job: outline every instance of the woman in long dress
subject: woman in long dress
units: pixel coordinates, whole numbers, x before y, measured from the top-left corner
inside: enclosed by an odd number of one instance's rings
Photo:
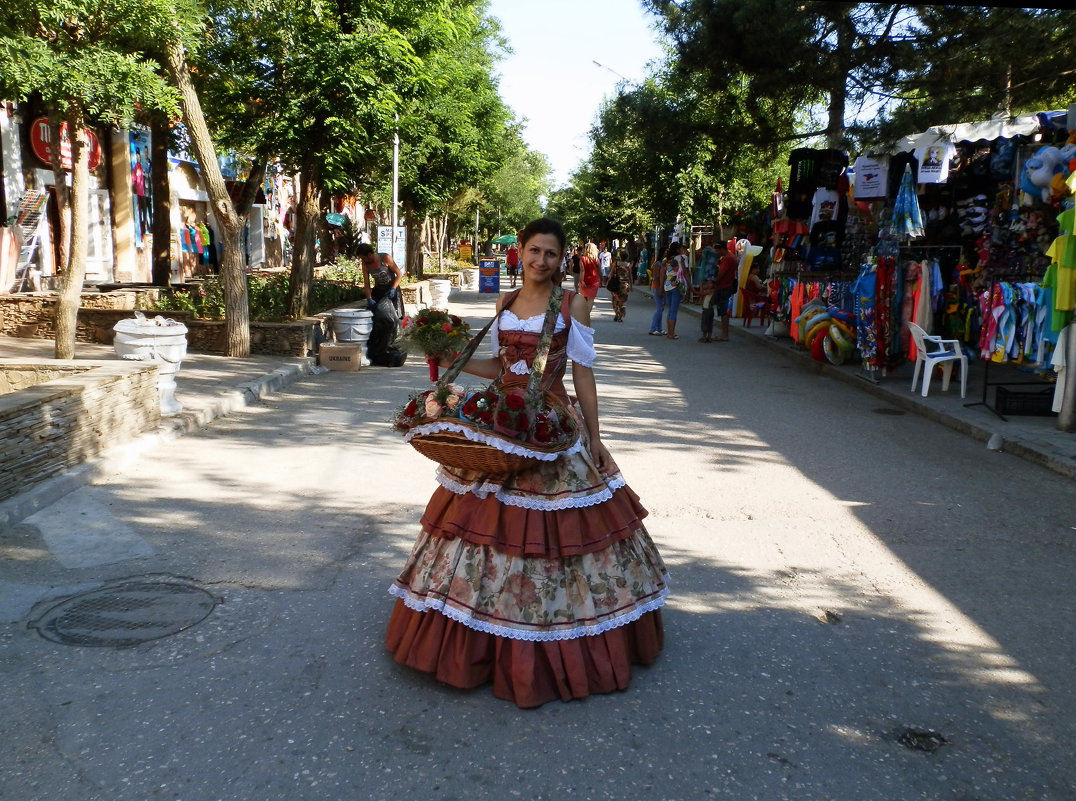
[[[542,386],[570,403],[561,379],[570,360],[576,397],[571,408],[580,429],[580,443],[556,459],[504,478],[439,466],[438,484],[421,520],[422,531],[391,592],[397,599],[388,627],[385,643],[397,662],[434,675],[439,681],[465,689],[492,682],[494,694],[525,708],[627,688],[633,664],[651,664],[663,646],[661,610],[668,592],[665,566],[641,519],[647,515],[600,438],[596,385],[591,367],[595,357],[588,305],[581,296],[562,290],[553,282],[566,246],[560,223],[542,218],[529,224],[521,235],[523,287],[500,298],[491,335],[494,358],[471,358],[465,371],[510,387],[525,387],[551,301],[559,307]]]

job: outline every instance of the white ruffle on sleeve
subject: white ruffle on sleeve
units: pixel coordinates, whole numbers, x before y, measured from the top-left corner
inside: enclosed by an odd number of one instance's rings
[[[594,346],[594,329],[582,324],[574,319],[569,330],[567,346],[567,355],[570,360],[586,367],[591,367],[596,359],[596,354]]]
[[[567,347],[568,359],[590,368],[596,359],[596,353],[594,347],[594,329],[584,325],[573,319],[569,332]],[[503,320],[504,330],[524,331],[534,333],[541,333],[545,315],[541,314],[521,320],[510,310],[505,310],[494,322],[491,328],[491,353],[495,358],[500,356],[499,331]],[[558,315],[553,333],[563,331],[565,324],[563,317]],[[529,370],[523,362],[523,372],[517,370],[515,364],[510,368],[514,372],[527,373]]]

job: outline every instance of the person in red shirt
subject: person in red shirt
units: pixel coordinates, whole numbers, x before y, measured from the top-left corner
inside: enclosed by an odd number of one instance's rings
[[[510,245],[506,255],[506,263],[507,273],[510,278],[512,288],[516,287],[519,263],[519,253],[516,243]]]
[[[739,260],[732,252],[727,252],[720,261],[714,282],[714,290],[712,298],[712,305],[716,314],[720,319],[720,334],[714,341],[727,341],[729,334],[729,302],[737,290]]]

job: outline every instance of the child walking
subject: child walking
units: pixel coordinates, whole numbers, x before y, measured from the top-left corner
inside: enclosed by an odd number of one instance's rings
[[[713,329],[715,314],[714,283],[712,279],[706,279],[701,286],[702,298],[701,305],[702,309],[701,318],[701,335],[699,342],[707,343],[712,342]]]

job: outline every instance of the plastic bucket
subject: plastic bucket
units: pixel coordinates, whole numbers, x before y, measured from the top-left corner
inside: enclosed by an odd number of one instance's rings
[[[373,314],[370,310],[349,308],[351,309],[337,309],[332,312],[332,326],[334,335],[337,342],[346,343],[358,343],[368,341],[373,328]]]
[[[431,307],[445,309],[447,308],[449,296],[451,289],[451,281],[446,279],[431,279],[429,283],[431,298]]]

